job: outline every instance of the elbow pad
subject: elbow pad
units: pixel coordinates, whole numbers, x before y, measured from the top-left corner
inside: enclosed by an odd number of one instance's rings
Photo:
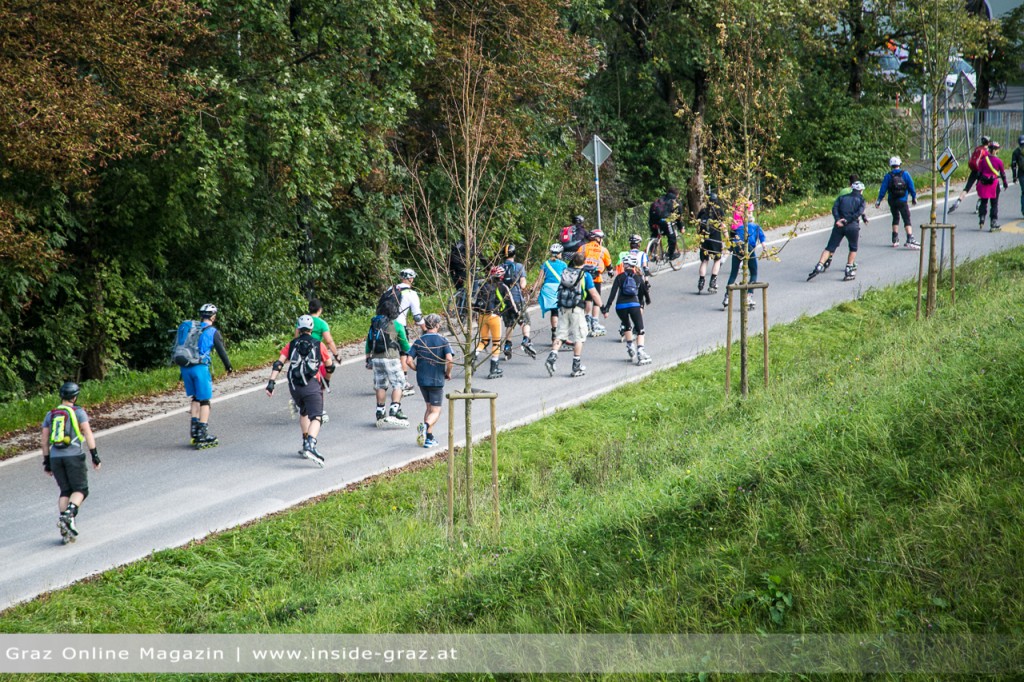
[[[414,322],[418,324],[419,323],[423,320],[423,315],[421,314],[415,314],[417,315],[413,315]]]
[[[327,374],[331,374],[335,373],[336,365],[332,364],[330,365],[325,366],[325,370]]]
[[[280,372],[284,365],[283,364],[280,360],[275,360],[272,366],[273,371],[275,371]]]

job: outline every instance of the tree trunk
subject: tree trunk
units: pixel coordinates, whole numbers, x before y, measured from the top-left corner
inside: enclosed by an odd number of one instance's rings
[[[90,326],[90,333],[86,346],[83,350],[82,365],[79,378],[83,380],[101,380],[106,377],[107,367],[106,358],[105,337],[101,330],[102,325],[97,321],[103,316],[104,306],[104,295],[102,281],[97,276],[92,283],[92,290],[88,307],[88,315],[94,320]]]
[[[703,142],[704,122],[707,102],[708,82],[707,73],[703,70],[698,70],[694,79],[694,94],[692,106],[693,114],[693,120],[691,126],[687,162],[692,171],[687,188],[687,204],[691,215],[696,216],[702,206],[705,180],[704,169]]]
[[[864,66],[869,56],[869,49],[865,42],[866,28],[864,24],[863,5],[863,0],[849,0],[848,9],[848,16],[851,32],[852,55],[848,67],[848,93],[853,100],[859,101],[863,92],[863,84]]]

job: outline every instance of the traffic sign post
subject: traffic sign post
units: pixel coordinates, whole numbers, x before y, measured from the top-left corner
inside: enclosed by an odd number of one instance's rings
[[[595,134],[592,139],[582,151],[583,156],[592,162],[594,170],[594,178],[597,208],[596,212],[597,222],[597,229],[601,229],[600,189],[599,180],[599,168],[611,154],[612,150]]]

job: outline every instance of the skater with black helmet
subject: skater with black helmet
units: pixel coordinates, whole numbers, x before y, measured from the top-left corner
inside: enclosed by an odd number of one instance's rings
[[[725,216],[725,209],[716,192],[713,190],[709,192],[708,201],[698,214],[699,228],[699,234],[701,241],[699,257],[700,261],[698,272],[698,295],[702,292],[705,285],[708,267],[708,263],[713,261],[710,274],[710,280],[707,284],[709,294],[714,294],[718,292],[717,280],[722,263],[723,246],[722,227]]]
[[[59,389],[60,405],[48,412],[42,423],[41,438],[44,472],[55,479],[59,487],[58,509],[59,513],[57,525],[64,544],[75,541],[79,533],[75,521],[81,506],[89,493],[85,450],[89,451],[94,469],[100,469],[101,462],[86,411],[76,405],[80,390],[76,383],[67,380]]]
[[[581,248],[589,237],[589,232],[584,226],[585,218],[581,215],[575,215],[570,224],[562,228],[560,242],[563,247],[565,254],[570,254],[569,257]]]
[[[851,192],[839,195],[832,206],[834,225],[828,242],[817,264],[807,277],[808,281],[827,270],[831,263],[832,257],[845,237],[849,250],[848,260],[845,270],[844,281],[854,280],[856,276],[856,257],[859,240],[860,222],[866,209],[866,202],[863,197],[864,184],[856,180],[851,186]]]
[[[1012,180],[1014,184],[1018,183],[1024,173],[1024,135],[1018,136],[1018,146],[1013,152],[1011,160]],[[1021,211],[1023,217],[1024,215],[1024,183],[1022,183],[1021,198]]]
[[[875,208],[879,207],[883,198],[888,197],[888,202],[892,218],[892,247],[899,247],[899,222],[902,217],[906,234],[905,248],[919,250],[921,246],[914,237],[908,204],[908,197],[913,205],[917,205],[916,190],[911,175],[901,168],[902,162],[899,156],[890,157],[890,172],[886,173],[882,180]]]
[[[505,270],[503,266],[497,265],[491,268],[488,279],[483,283],[474,300],[474,311],[479,314],[480,339],[476,352],[477,359],[490,345],[490,370],[487,379],[497,379],[504,375],[499,363],[502,336],[502,319],[508,309],[518,316],[518,311],[509,287],[503,281]]]
[[[286,370],[290,394],[300,413],[300,426],[302,433],[302,447],[298,454],[324,467],[324,458],[317,449],[317,440],[323,420],[323,387],[321,383],[321,366],[325,377],[336,371],[333,357],[324,343],[313,338],[314,320],[309,314],[298,317],[296,327],[298,334],[282,350],[272,369],[266,388],[267,397],[272,396],[276,386],[276,380],[282,370]]]
[[[502,351],[507,361],[512,359],[512,348],[511,337],[516,326],[521,326],[522,334],[521,346],[524,352],[532,358],[536,358],[537,354],[532,344],[531,336],[531,321],[526,308],[527,298],[526,288],[527,284],[525,265],[516,261],[516,247],[512,244],[507,244],[502,251],[504,258],[502,265],[504,269],[503,282],[510,291],[515,305],[507,307],[504,313],[504,321],[506,329],[505,338]]]
[[[220,331],[215,326],[218,310],[214,304],[208,303],[199,308],[200,320],[184,320],[178,328],[175,345],[172,350],[171,358],[173,363],[178,365],[186,394],[190,399],[190,443],[197,449],[213,448],[219,444],[216,437],[208,433],[208,426],[212,393],[211,351],[216,351],[228,375],[233,371]]]

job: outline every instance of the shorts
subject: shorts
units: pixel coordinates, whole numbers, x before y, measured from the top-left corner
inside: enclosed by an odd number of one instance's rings
[[[847,240],[849,248],[851,253],[856,253],[858,249],[860,226],[856,223],[854,224],[848,224],[843,227],[833,227],[831,235],[825,250],[834,253],[840,245],[844,236]]]
[[[444,386],[436,387],[419,386],[419,388],[424,399],[427,404],[433,406],[438,407],[442,406],[444,399]]]
[[[645,333],[642,310],[639,306],[627,308],[617,308],[616,312],[620,319],[623,332],[633,331],[638,335],[642,335]]]
[[[405,384],[405,376],[402,370],[401,363],[398,358],[374,358],[371,362],[373,370],[374,389],[378,390],[387,389],[401,389]]]
[[[518,324],[525,326],[531,326],[531,320],[529,314],[526,310],[522,310],[521,314],[517,314],[510,311],[503,314],[503,319],[507,328],[510,328]],[[521,306],[523,305],[520,301],[517,305]]]
[[[323,413],[324,402],[323,395],[323,391],[318,381],[312,380],[306,385],[298,385],[290,388],[291,397],[295,405],[299,410],[301,416],[309,418],[321,417]]]
[[[51,469],[60,489],[60,497],[69,497],[73,492],[88,493],[88,487],[86,457],[84,453],[76,456],[51,458]]]
[[[585,342],[588,334],[588,327],[585,314],[584,309],[580,307],[576,307],[569,309],[562,309],[559,314],[556,332],[556,338],[562,341],[567,341],[571,343]]]
[[[719,261],[722,257],[722,241],[707,239],[702,242],[700,249],[700,261],[705,262],[712,260]]]
[[[911,222],[909,206],[907,201],[890,201],[889,204],[890,211],[893,219],[892,225],[898,225],[901,217],[905,226],[910,226]]]
[[[212,399],[212,378],[209,366],[205,364],[201,364],[188,367],[181,368],[180,372],[184,385],[186,395],[197,401],[203,401]]]
[[[600,293],[601,291],[602,282],[598,280],[594,280],[594,287],[597,292]]]

